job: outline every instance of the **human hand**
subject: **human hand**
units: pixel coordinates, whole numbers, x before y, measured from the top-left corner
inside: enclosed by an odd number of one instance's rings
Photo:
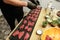
[[[40,4],[38,0],[28,0],[37,5],[41,5]]]
[[[30,2],[29,1],[27,7],[31,9],[34,9],[38,7],[34,4],[35,3]]]

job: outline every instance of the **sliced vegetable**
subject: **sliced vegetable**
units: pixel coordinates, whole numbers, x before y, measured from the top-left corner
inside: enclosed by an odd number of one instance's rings
[[[52,19],[47,19],[47,20],[50,24],[52,21]]]
[[[43,27],[46,27],[48,23],[47,21],[44,21],[42,24]]]

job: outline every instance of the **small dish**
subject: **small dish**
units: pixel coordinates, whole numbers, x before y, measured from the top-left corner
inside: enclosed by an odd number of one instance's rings
[[[37,30],[37,32],[35,32],[39,35],[41,35],[43,33],[42,30]]]

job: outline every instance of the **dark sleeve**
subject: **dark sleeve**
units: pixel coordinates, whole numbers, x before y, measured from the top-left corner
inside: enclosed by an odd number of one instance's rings
[[[34,0],[28,0],[35,4],[37,5],[37,2]]]
[[[37,4],[40,5],[39,1],[37,1]]]
[[[41,5],[40,4],[38,0],[28,0],[37,5]]]

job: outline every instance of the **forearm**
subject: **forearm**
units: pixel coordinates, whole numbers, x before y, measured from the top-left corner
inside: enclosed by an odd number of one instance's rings
[[[18,0],[3,0],[4,3],[16,6],[27,6],[29,4],[27,2]]]

